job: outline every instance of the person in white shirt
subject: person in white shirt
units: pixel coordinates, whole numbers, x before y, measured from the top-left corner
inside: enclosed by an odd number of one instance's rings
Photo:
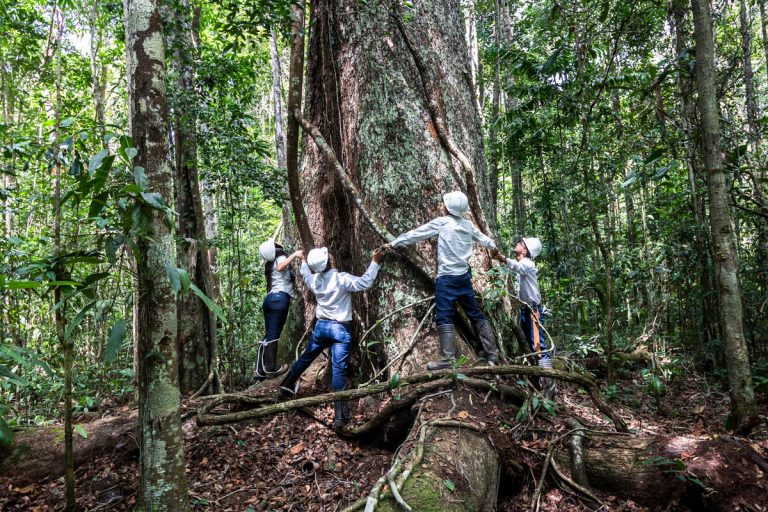
[[[260,255],[265,261],[265,270],[267,289],[267,294],[262,303],[265,325],[265,335],[259,346],[253,376],[253,381],[260,381],[279,376],[285,372],[286,366],[278,368],[277,361],[278,341],[286,321],[291,299],[295,297],[293,281],[293,272],[289,265],[296,258],[301,258],[301,250],[288,255],[282,246],[270,239],[260,245],[259,250]]]
[[[507,258],[497,251],[493,256],[516,273],[519,279],[519,298],[530,307],[521,306],[520,317],[520,326],[525,336],[531,351],[537,354],[538,366],[545,368],[552,368],[552,357],[545,340],[541,334],[539,326],[542,322],[542,300],[537,278],[538,272],[534,259],[541,253],[542,245],[538,238],[531,237],[521,239],[516,245],[515,249],[516,255],[515,259]],[[547,380],[543,384],[548,384]]]
[[[471,322],[483,346],[483,355],[491,366],[499,363],[498,350],[490,324],[480,310],[473,290],[469,263],[475,241],[484,247],[496,249],[494,241],[479,230],[468,220],[462,218],[468,208],[468,201],[466,195],[458,190],[444,195],[443,200],[439,207],[441,215],[428,223],[398,236],[389,244],[393,249],[408,246],[420,241],[437,237],[437,256],[438,270],[435,285],[435,317],[440,343],[441,359],[427,364],[427,370],[438,370],[452,367],[456,360],[454,316],[456,312],[454,304],[458,302]]]
[[[317,305],[315,314],[317,319],[313,332],[305,350],[292,366],[281,383],[278,392],[278,398],[286,398],[295,395],[297,381],[302,374],[326,347],[330,350],[332,369],[332,391],[342,391],[346,384],[351,338],[352,305],[351,300],[351,293],[365,291],[371,287],[378,273],[379,264],[386,252],[383,248],[376,249],[372,256],[372,260],[364,274],[358,277],[337,270],[332,255],[324,247],[311,250],[301,268],[301,274],[307,287],[315,296]],[[335,416],[334,421],[334,428],[341,428],[351,419],[346,401],[334,401]]]

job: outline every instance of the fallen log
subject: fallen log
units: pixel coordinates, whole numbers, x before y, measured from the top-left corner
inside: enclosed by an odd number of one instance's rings
[[[582,454],[586,478],[591,488],[633,500],[649,508],[672,507],[713,510],[758,509],[756,505],[763,504],[766,493],[765,473],[762,468],[765,463],[747,443],[734,444],[731,438],[713,438],[701,436],[641,437],[585,430],[578,433],[587,437]],[[555,453],[556,461],[573,472],[572,450],[563,445]]]

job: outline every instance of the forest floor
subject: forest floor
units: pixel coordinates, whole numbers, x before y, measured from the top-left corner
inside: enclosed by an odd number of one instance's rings
[[[376,481],[392,465],[394,453],[382,448],[373,448],[341,437],[329,427],[333,414],[331,405],[314,409],[314,418],[307,413],[281,414],[262,421],[252,421],[217,427],[197,427],[193,416],[184,421],[187,473],[193,508],[197,511],[339,511],[367,494]],[[724,434],[729,397],[698,376],[678,377],[662,403],[662,415],[656,409],[656,402],[648,396],[639,374],[627,374],[611,394],[611,403],[628,422],[633,432],[654,436],[714,436]],[[562,424],[566,415],[594,428],[610,430],[610,425],[597,414],[588,398],[573,388],[562,386],[557,398],[561,412],[551,421],[521,424],[515,420],[516,408],[497,404],[484,415],[500,426],[495,434],[494,443],[523,444],[523,463],[530,467],[523,481],[511,486],[502,478],[498,507],[499,512],[531,510],[531,500],[539,479],[548,441],[567,429]],[[135,432],[127,435],[134,449],[117,451],[114,445],[88,455],[88,462],[76,467],[77,501],[82,510],[134,510],[137,501],[138,481],[138,454]],[[31,480],[28,475],[18,473],[13,476],[0,475],[0,511],[63,511],[64,493],[63,478],[55,475]],[[549,476],[541,496],[539,511],[597,510],[597,506],[578,498],[566,488],[558,486]],[[744,505],[743,510],[765,510],[768,488],[763,474],[760,485],[754,486],[734,503]],[[750,437],[741,439],[765,458],[768,454],[768,426],[764,421]],[[597,497],[612,511],[647,510],[638,504],[596,491]],[[136,423],[135,411],[128,405],[104,406],[101,415]],[[472,408],[459,403],[455,414],[462,418],[478,415],[483,394]],[[738,489],[743,482],[744,471],[734,470],[718,477],[732,480],[732,489]],[[353,422],[359,425],[368,414],[361,403]],[[183,406],[190,411],[200,406],[202,401],[185,400]],[[735,461],[742,460],[737,452],[729,457]],[[765,396],[759,408],[766,414]],[[686,509],[670,503],[669,510]]]

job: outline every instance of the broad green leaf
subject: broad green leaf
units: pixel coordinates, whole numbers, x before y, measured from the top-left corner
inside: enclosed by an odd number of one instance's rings
[[[191,283],[191,280],[189,274],[185,269],[177,268],[181,284],[182,289],[185,293],[189,291]]]
[[[20,280],[12,280],[10,281],[6,281],[1,287],[8,289],[35,289],[41,287],[42,283],[36,281]]]
[[[139,188],[142,192],[148,185],[148,179],[145,172],[145,168],[138,166],[133,168],[134,182]]]
[[[447,489],[448,488],[450,491],[454,491],[455,489],[455,485],[451,480],[445,479],[444,478],[443,483]]]
[[[146,203],[153,208],[160,210],[163,210],[167,207],[162,197],[159,193],[155,192],[142,192],[141,196]]]
[[[126,326],[124,320],[121,319],[114,324],[109,333],[108,340],[105,352],[105,359],[104,361],[106,365],[110,365],[115,361],[126,332]]]
[[[223,324],[227,324],[226,318],[221,308],[212,300],[208,297],[194,284],[190,284],[190,289],[208,306],[209,310],[213,311]]]
[[[80,312],[76,315],[72,321],[67,327],[65,333],[65,339],[70,339],[75,329],[80,325],[90,309],[95,305],[96,301],[92,301],[82,308]]]
[[[88,434],[85,430],[81,425],[78,424],[74,426],[74,430],[83,438],[86,439],[88,438]]]
[[[18,386],[26,386],[30,383],[27,380],[17,375],[11,370],[6,366],[0,364],[0,376],[4,377],[5,381],[6,381]]]
[[[170,282],[174,294],[178,294],[181,290],[181,278],[179,274],[179,269],[170,263],[166,263],[164,266]]]
[[[109,149],[103,149],[91,157],[89,161],[88,168],[89,172],[92,174],[98,169],[104,159],[109,153]]]

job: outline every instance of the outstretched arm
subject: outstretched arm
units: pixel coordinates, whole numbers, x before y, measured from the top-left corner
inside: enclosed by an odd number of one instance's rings
[[[493,249],[496,249],[496,245],[493,239],[492,239],[486,235],[476,227],[473,225],[473,240],[477,241],[481,246]]]
[[[369,289],[372,285],[378,273],[379,268],[379,264],[383,257],[386,251],[383,247],[379,247],[374,251],[371,262],[367,270],[363,275],[358,277],[345,273],[339,274],[339,284],[349,291],[354,292],[359,292]]]
[[[295,258],[302,258],[302,251],[298,250],[281,260],[276,266],[277,270],[281,272],[285,270]]]
[[[394,248],[408,246],[420,241],[429,239],[439,234],[441,227],[443,223],[441,219],[437,218],[428,223],[402,234],[392,241],[389,245]]]

